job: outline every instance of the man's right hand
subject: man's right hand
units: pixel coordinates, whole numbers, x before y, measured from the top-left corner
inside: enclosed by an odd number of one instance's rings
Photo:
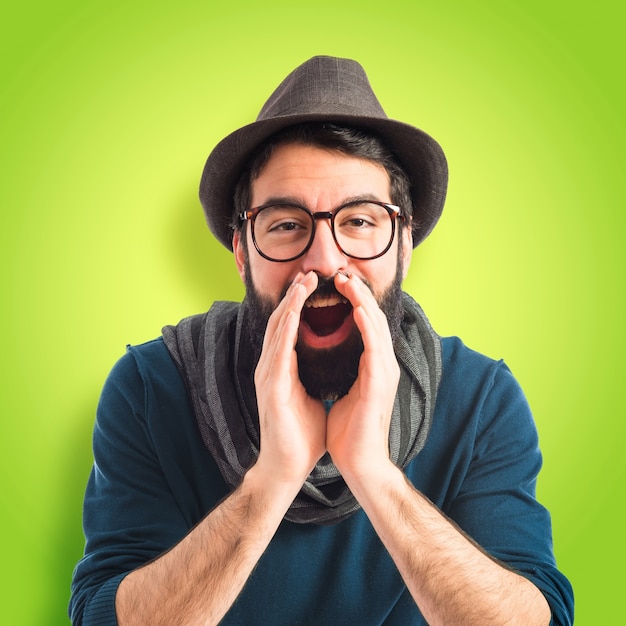
[[[290,484],[294,490],[294,497],[326,449],[326,413],[322,402],[309,396],[299,379],[297,357],[295,349],[302,310],[306,300],[317,287],[318,279],[314,271],[304,275],[298,274],[268,321],[261,355],[255,374],[255,379],[260,425],[260,454],[254,472],[260,471],[270,481]]]
[[[301,312],[305,301],[317,286],[317,275],[298,275],[269,320],[261,356],[255,375],[260,422],[261,448],[258,461],[246,474],[241,485],[215,508],[175,546],[153,561],[127,575],[120,584],[116,598],[116,611],[119,625],[217,624],[233,603],[273,536],[290,505],[318,460],[325,453],[326,415],[322,402],[309,397],[299,379],[295,349]]]

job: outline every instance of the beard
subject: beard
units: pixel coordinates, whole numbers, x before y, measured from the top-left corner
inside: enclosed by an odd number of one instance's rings
[[[336,400],[347,394],[357,377],[360,359],[363,349],[361,334],[353,322],[353,327],[347,339],[337,346],[320,349],[310,347],[298,338],[296,345],[299,377],[308,394],[313,397],[324,400]],[[260,356],[268,320],[278,304],[258,292],[252,282],[249,264],[246,259],[245,277],[246,295],[243,302],[245,308],[244,327],[253,348],[255,363]],[[402,290],[402,268],[400,255],[398,255],[397,271],[393,281],[376,300],[387,319],[393,342],[400,332],[403,317]],[[331,296],[343,299],[335,287],[333,278],[325,278],[318,275],[318,286],[308,299],[313,301],[317,298]],[[280,297],[279,302],[283,299],[289,286],[287,284]],[[368,282],[364,281],[367,287],[373,290]]]

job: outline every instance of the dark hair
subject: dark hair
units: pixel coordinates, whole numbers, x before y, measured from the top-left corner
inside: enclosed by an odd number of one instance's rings
[[[372,161],[384,167],[390,178],[390,194],[392,203],[399,205],[409,221],[413,213],[413,207],[408,177],[393,154],[376,135],[353,127],[340,126],[334,124],[317,122],[300,124],[287,128],[272,136],[255,151],[242,171],[235,186],[234,199],[234,213],[232,223],[233,229],[241,229],[242,224],[238,217],[244,211],[250,209],[251,182],[258,177],[276,149],[284,144],[299,144],[335,150],[347,155]],[[419,224],[412,224],[414,230]]]

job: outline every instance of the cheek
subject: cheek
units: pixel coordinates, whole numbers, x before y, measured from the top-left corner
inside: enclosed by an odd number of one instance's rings
[[[397,276],[398,264],[397,256],[394,253],[395,260],[387,259],[384,257],[378,260],[363,262],[357,266],[355,264],[355,272],[367,282],[375,298],[379,300],[394,282]]]
[[[249,277],[256,291],[262,296],[268,298],[277,305],[282,295],[294,278],[297,271],[292,268],[290,263],[277,263],[268,261],[259,256],[253,246],[250,256],[252,257],[247,265],[247,270],[250,276]]]

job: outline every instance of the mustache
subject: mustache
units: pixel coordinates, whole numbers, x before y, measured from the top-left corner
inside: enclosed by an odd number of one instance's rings
[[[318,274],[318,285],[313,293],[307,298],[307,302],[314,301],[319,298],[323,298],[331,296],[335,296],[339,298],[345,299],[337,290],[334,283],[334,276],[330,277],[325,277]],[[287,292],[293,283],[288,283],[283,289],[279,301],[283,300],[287,293]]]
[[[313,301],[320,299],[334,296],[340,299],[345,299],[337,290],[334,283],[334,277],[323,277],[318,275],[318,285],[313,293],[309,296],[308,301]]]
[[[330,277],[327,277],[317,274],[318,278],[318,284],[314,292],[307,298],[306,302],[313,302],[318,299],[333,297],[346,301],[346,298],[336,288],[334,281],[336,274]],[[361,281],[372,291],[371,283],[362,277]],[[281,300],[285,296],[289,286],[287,286],[282,295]],[[340,274],[345,272],[336,272]]]

